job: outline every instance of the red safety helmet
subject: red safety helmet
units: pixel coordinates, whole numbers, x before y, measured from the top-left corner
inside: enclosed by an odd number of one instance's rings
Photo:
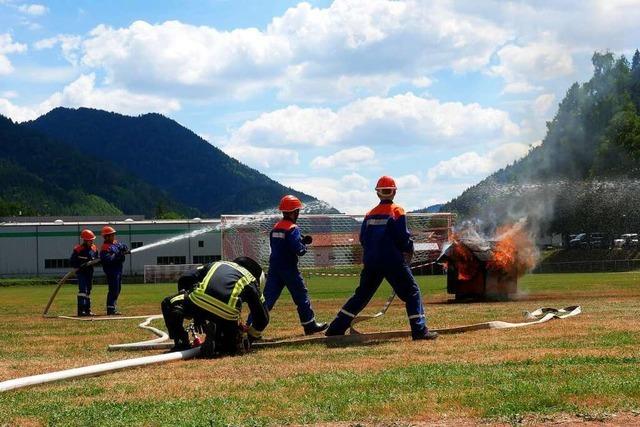
[[[84,229],[83,231],[82,229],[80,236],[82,240],[87,241],[95,240],[96,236],[95,235],[92,231],[88,229]]]
[[[381,176],[377,182],[375,189],[378,190],[396,190],[397,188],[395,181],[392,177],[388,176]]]
[[[102,229],[101,234],[103,237],[108,235],[115,234],[116,232],[116,231],[113,227],[109,226],[104,226]]]
[[[302,202],[296,197],[292,195],[285,195],[281,200],[279,206],[279,210],[283,212],[290,212],[301,209],[303,206]]]

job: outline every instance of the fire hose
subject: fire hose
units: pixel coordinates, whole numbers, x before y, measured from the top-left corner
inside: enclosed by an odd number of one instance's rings
[[[151,356],[122,360],[38,375],[31,376],[0,382],[0,392],[46,383],[68,379],[93,376],[124,369],[177,360],[184,360],[192,358],[198,355],[200,351],[200,346],[187,350]],[[441,334],[451,334],[490,329],[503,329],[525,327],[544,323],[554,319],[563,319],[575,316],[581,313],[581,306],[570,306],[562,309],[546,308],[540,308],[531,312],[525,312],[525,318],[530,321],[519,323],[514,323],[499,321],[494,321],[433,330]],[[306,337],[293,339],[258,342],[252,345],[256,348],[270,348],[286,346],[324,343],[328,346],[342,346],[357,343],[363,343],[410,336],[410,332],[405,330],[370,333],[362,333],[352,330],[349,335],[328,337],[324,336]],[[151,321],[162,317],[159,315],[149,316],[139,326],[157,334],[158,338],[141,342],[110,346],[110,350],[135,350],[164,349],[170,347],[171,343],[165,341],[169,338],[164,332],[150,326]],[[92,321],[97,319],[89,319],[66,317],[67,319]],[[113,320],[113,318],[103,318],[99,320]]]
[[[61,278],[53,292],[43,312],[43,316],[46,316],[50,308],[60,289],[67,281],[75,276],[80,269],[79,268],[75,269],[72,269]],[[101,262],[99,258],[86,263],[85,267],[93,266],[98,264]]]

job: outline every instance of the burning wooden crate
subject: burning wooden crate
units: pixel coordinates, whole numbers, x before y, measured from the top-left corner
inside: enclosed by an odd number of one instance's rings
[[[438,261],[447,265],[447,293],[455,295],[455,300],[510,300],[518,294],[518,279],[535,265],[538,253],[531,238],[523,229],[521,223],[515,226],[505,227],[499,230],[494,241],[480,238],[477,232],[467,237],[455,236],[453,240],[444,247]]]

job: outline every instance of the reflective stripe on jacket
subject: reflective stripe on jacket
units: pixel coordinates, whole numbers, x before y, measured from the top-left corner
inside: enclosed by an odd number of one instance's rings
[[[413,251],[413,243],[407,225],[404,209],[390,201],[384,201],[367,213],[362,223],[360,235],[360,242],[363,247],[363,260],[365,264],[383,264],[387,265],[402,264],[404,260],[403,253]]]
[[[235,321],[239,320],[243,302],[249,306],[253,320],[253,326],[256,331],[262,331],[267,326],[269,319],[267,310],[257,280],[243,267],[235,263],[223,261],[214,262],[204,278],[188,295],[190,301],[207,312],[225,320]]]
[[[276,224],[270,233],[270,246],[271,248],[270,263],[281,268],[296,268],[299,256],[303,256],[307,250],[306,246],[302,242],[302,237],[299,229],[296,224],[288,220],[283,219]]]

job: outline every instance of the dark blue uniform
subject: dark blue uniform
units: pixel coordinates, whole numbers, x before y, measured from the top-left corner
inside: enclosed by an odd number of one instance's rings
[[[270,241],[271,253],[269,263],[269,269],[265,286],[264,295],[268,309],[272,309],[285,286],[289,291],[296,305],[300,321],[303,326],[315,322],[315,317],[304,281],[298,269],[298,257],[304,255],[307,250],[302,238],[300,231],[296,224],[288,220],[282,220],[275,225],[270,234]]]
[[[78,316],[87,315],[91,312],[90,294],[92,289],[92,282],[94,269],[93,266],[81,267],[88,262],[94,260],[98,257],[97,247],[93,244],[89,246],[83,244],[75,246],[71,255],[70,260],[71,267],[77,269],[76,274],[78,282],[77,307],[77,312]]]
[[[125,259],[125,253],[129,251],[128,246],[120,242],[115,241],[112,243],[103,243],[100,253],[100,257],[103,269],[106,275],[108,285],[107,304],[107,314],[113,314],[116,312],[117,300],[121,290],[121,286],[123,266]]]
[[[387,279],[397,295],[405,304],[414,338],[422,336],[426,333],[426,323],[420,290],[403,255],[413,251],[413,244],[407,227],[405,214],[403,209],[389,200],[384,200],[367,214],[363,221],[360,234],[360,242],[363,248],[363,261],[364,265],[360,278],[360,283],[354,294],[345,304],[327,330],[327,335],[343,335],[349,327],[353,319],[369,302],[379,287],[383,279]]]

